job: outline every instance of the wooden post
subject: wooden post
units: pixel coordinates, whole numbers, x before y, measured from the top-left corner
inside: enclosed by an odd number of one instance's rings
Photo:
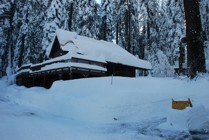
[[[111,85],[113,85],[113,79],[114,75],[112,73],[111,81]]]

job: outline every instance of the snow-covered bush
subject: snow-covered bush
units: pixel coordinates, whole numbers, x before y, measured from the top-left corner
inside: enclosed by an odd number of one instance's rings
[[[152,72],[152,76],[166,77],[173,76],[174,74],[174,69],[169,63],[168,59],[165,54],[161,51],[159,50],[157,53],[150,58],[149,59],[150,63],[151,61],[152,67],[153,68],[151,72]]]

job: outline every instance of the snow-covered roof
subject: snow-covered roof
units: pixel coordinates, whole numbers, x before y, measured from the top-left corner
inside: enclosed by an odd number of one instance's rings
[[[55,36],[58,40],[60,44],[61,49],[65,51],[69,51],[71,57],[84,57],[82,58],[98,61],[105,62],[109,62],[121,64],[130,66],[138,68],[149,69],[151,69],[151,63],[147,61],[140,59],[139,59],[121,47],[116,44],[109,42],[101,40],[97,40],[90,38],[78,35],[74,32],[70,32],[65,30],[58,29],[56,32]],[[48,56],[50,55],[52,48],[53,44],[52,46],[48,48],[46,52]],[[78,54],[82,54],[83,55],[78,55]]]

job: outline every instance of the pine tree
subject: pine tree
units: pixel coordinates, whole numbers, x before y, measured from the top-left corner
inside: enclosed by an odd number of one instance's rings
[[[77,5],[75,0],[71,0],[73,1],[67,1],[66,4],[66,10],[68,13],[68,27],[69,31],[72,31],[73,29],[73,20],[75,23],[75,17],[74,19]]]
[[[45,25],[44,26],[44,34],[42,42],[43,51],[49,51],[49,47],[52,42],[53,38],[55,34],[56,29],[60,28],[63,29],[68,30],[68,16],[65,7],[65,0],[53,0],[47,12]]]
[[[129,11],[128,6],[130,4],[125,1],[127,0],[116,0],[114,4],[115,9],[114,13],[115,17],[114,16],[115,21],[116,39],[116,43],[125,49],[129,50],[128,49],[128,45],[130,34],[129,35],[128,30],[129,20],[130,16],[128,16],[128,9]],[[126,22],[126,26],[125,24]]]
[[[170,64],[168,58],[173,55],[167,53],[166,50],[167,46],[165,45],[166,43],[166,33],[170,31],[166,28],[167,24],[166,23],[168,19],[167,15],[165,13],[166,10],[164,1],[155,0],[151,1],[147,0],[143,0],[139,1],[140,6],[139,7],[139,19],[140,39],[140,58],[148,59],[151,63],[153,68],[152,73],[153,76],[171,76],[174,74],[174,70]]]
[[[8,32],[10,28],[10,21],[9,23],[11,16],[10,12],[11,6],[12,3],[10,1],[0,0],[1,5],[0,8],[0,57],[1,55],[0,60],[0,68],[4,73],[5,75],[6,68],[8,64],[7,53],[8,51],[7,42],[8,44],[7,40],[9,35]]]
[[[143,1],[140,1],[140,10],[139,17],[140,25],[141,37],[143,43],[144,41],[145,49],[144,47],[145,53],[145,58],[146,58],[151,54],[154,54],[157,49],[158,43],[159,37],[158,39],[158,34],[159,30],[157,21],[158,17],[158,15],[157,15],[159,12],[158,5],[156,0],[152,1],[147,0],[145,1],[141,0]],[[149,54],[147,53],[151,53]]]
[[[98,13],[99,9],[99,5],[97,4],[95,0],[80,0],[78,3],[78,9],[76,17],[77,19],[77,27],[76,32],[80,35],[82,35],[97,39],[98,38],[99,30],[99,17]]]
[[[112,0],[102,0],[101,2],[100,15],[102,22],[101,20],[100,32],[99,39],[105,40],[108,41],[110,41],[110,43],[113,39],[113,7]]]
[[[26,34],[28,31],[28,19],[29,11],[28,7],[29,8],[27,4],[28,4],[28,1],[24,2],[26,3],[22,3],[24,4],[20,14],[21,16],[21,21],[19,21],[19,25],[20,25],[17,36],[18,37],[17,40],[14,50],[14,55],[13,66],[18,66],[18,67],[22,66],[24,58],[24,51],[28,48],[25,48],[26,38]]]
[[[10,83],[12,82],[11,75],[14,74],[14,67],[12,61],[13,61],[14,53],[14,45],[16,41],[16,36],[14,34],[15,31],[18,26],[15,25],[14,20],[16,16],[17,18],[17,12],[16,12],[18,8],[18,6],[22,4],[25,1],[9,1],[9,5],[10,5],[8,12],[9,17],[8,19],[8,23],[9,27],[7,28],[6,37],[6,47],[4,53],[4,61],[7,61],[5,62],[4,63],[4,68],[6,68],[6,72],[8,79]]]
[[[139,35],[140,43],[139,45],[140,49],[139,54],[139,58],[144,59],[148,58],[147,57],[147,55],[145,56],[146,49],[148,45],[147,42],[147,20],[148,22],[147,17],[147,10],[145,5],[146,4],[142,2],[144,1],[139,1],[139,19],[138,17],[139,23],[139,31],[140,29]]]
[[[209,40],[209,1],[207,0],[201,0],[200,3],[200,8],[201,18],[202,28],[203,32],[202,33],[203,39],[204,41]]]
[[[176,60],[178,60],[179,49],[181,46],[184,50],[185,46],[181,42],[181,40],[185,35],[186,30],[184,24],[184,18],[183,3],[182,1],[178,1],[168,0],[165,6],[165,7],[164,11],[160,12],[163,17],[160,24],[160,44],[161,50],[165,53],[168,58],[170,64],[173,65],[174,65]]]
[[[116,44],[120,44],[121,46],[121,43],[119,41],[119,37],[121,36],[119,36],[121,33],[121,28],[120,30],[121,24],[121,18],[120,14],[121,16],[120,11],[120,1],[118,0],[114,0],[113,3],[113,10],[114,8],[113,13],[113,20],[114,18],[113,23],[113,33],[115,37],[115,40]]]
[[[45,15],[45,11],[47,10],[47,3],[45,3],[41,0],[37,0],[35,1],[29,1],[28,5],[29,7],[28,28],[27,26],[28,30],[26,40],[26,46],[28,49],[25,53],[24,60],[28,60],[23,63],[38,63],[42,61],[43,57],[42,44],[41,44],[44,33],[43,34],[44,27],[44,23],[45,23],[44,19]]]
[[[139,55],[140,51],[139,46],[140,39],[139,38],[139,23],[138,16],[139,10],[138,5],[139,7],[138,0],[130,0],[130,23],[129,27],[130,37],[130,52],[135,55]]]
[[[81,2],[80,0],[67,0],[66,3],[66,9],[68,16],[68,25],[69,31],[78,32],[79,28],[78,21],[79,21],[78,17],[79,13],[79,8],[80,10],[79,6]]]
[[[16,45],[16,61],[13,62],[18,64],[19,67],[24,64],[32,63],[36,63],[41,62],[42,56],[42,50],[41,43],[43,36],[44,19],[44,15],[46,8],[45,3],[44,3],[40,0],[36,0],[38,1],[26,1],[25,5],[23,9],[23,15],[22,24],[20,28],[19,34]]]
[[[116,43],[130,52],[134,54],[138,53],[139,39],[138,12],[138,8],[137,10],[138,5],[137,1],[133,0],[118,0],[114,2],[114,12],[115,18],[114,16],[115,21],[114,26],[115,24]]]

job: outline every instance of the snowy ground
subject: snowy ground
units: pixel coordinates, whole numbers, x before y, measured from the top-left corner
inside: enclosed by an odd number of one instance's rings
[[[67,81],[59,81],[54,83],[51,89],[47,89],[35,87],[30,89],[13,85],[9,86],[4,78],[0,80],[0,140],[7,140],[60,140],[132,140],[145,139],[149,140],[174,139],[209,139],[209,76],[200,77],[193,81],[191,81],[186,78],[156,78],[148,77],[130,78],[114,77],[98,78],[86,79]],[[172,98],[176,100],[186,100],[190,98],[193,104],[193,108],[188,108],[184,111],[172,110],[171,105]]]

